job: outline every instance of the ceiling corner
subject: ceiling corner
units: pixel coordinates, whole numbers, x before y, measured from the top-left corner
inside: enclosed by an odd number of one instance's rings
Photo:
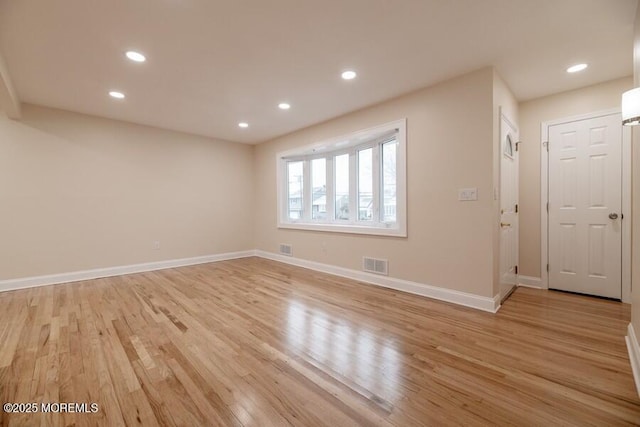
[[[21,103],[11,79],[8,68],[2,54],[0,54],[0,110],[6,112],[7,116],[12,119],[21,119]]]

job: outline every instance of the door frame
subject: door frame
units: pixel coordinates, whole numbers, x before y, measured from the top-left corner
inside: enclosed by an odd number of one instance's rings
[[[549,289],[549,275],[547,270],[548,256],[548,213],[547,208],[549,189],[548,169],[549,153],[547,147],[548,143],[549,127],[572,122],[622,113],[619,108],[600,111],[541,122],[541,136],[540,147],[541,153],[540,172],[540,186],[541,260],[540,270],[541,284],[542,289]],[[621,221],[622,245],[622,302],[631,303],[631,181],[631,166],[632,154],[631,147],[631,128],[622,125],[622,215],[624,219]]]
[[[520,129],[512,119],[505,112],[501,105],[499,108],[499,132],[498,136],[499,142],[498,146],[500,155],[499,166],[499,181],[498,208],[500,209],[502,205],[502,177],[503,171],[502,166],[503,154],[503,142],[502,138],[503,124],[503,119],[510,128],[508,132],[513,131],[517,136],[514,146],[514,156],[517,166],[516,171],[517,177],[516,181],[517,185],[517,202],[520,206],[520,191],[519,187],[520,173],[520,159],[517,145],[520,143]],[[501,266],[499,260],[499,293],[502,304],[512,294],[519,285],[519,274],[515,274],[515,282],[512,288],[503,296],[501,287],[502,283]],[[516,250],[516,266],[520,266],[520,231],[521,227],[519,215],[515,215],[518,217],[516,235],[517,242],[515,246]],[[499,216],[499,222],[502,222],[502,213]],[[499,249],[499,257],[501,256],[502,246]],[[501,239],[499,238],[500,244]]]

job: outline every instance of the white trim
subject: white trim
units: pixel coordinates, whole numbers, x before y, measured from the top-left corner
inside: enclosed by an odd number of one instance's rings
[[[366,283],[393,289],[430,298],[448,302],[494,313],[500,308],[500,294],[491,298],[415,282],[395,278],[376,275],[360,271],[297,258],[288,257],[256,249],[255,255],[259,257],[338,276]]]
[[[278,225],[278,228],[283,229],[292,229],[312,231],[334,232],[356,234],[375,235],[384,236],[405,237],[407,236],[406,232],[399,231],[398,228],[386,228],[369,225],[364,225],[360,226],[352,224],[347,224],[333,223],[329,224],[321,223],[283,223]]]
[[[208,263],[255,256],[355,280],[392,289],[490,312],[495,314],[500,307],[500,294],[492,298],[404,280],[395,278],[381,276],[364,272],[272,253],[260,250],[243,251],[196,257],[103,268],[50,275],[4,280],[0,280],[0,292],[50,285],[89,280],[166,269]]]
[[[521,276],[518,276],[518,286],[523,286],[526,288],[544,289],[542,286],[542,281],[543,280],[538,277],[526,276],[519,275]]]
[[[518,134],[518,138],[516,139],[519,139],[519,128],[511,118],[504,113],[503,108],[502,106],[499,106],[499,113],[500,117],[504,119],[511,128],[512,129],[514,133]],[[515,143],[515,142],[519,142],[514,140],[514,145]],[[514,153],[515,151],[515,145],[514,146]]]
[[[548,151],[548,129],[550,125],[548,122],[541,122],[540,161],[540,218],[541,228],[540,233],[541,247],[540,270],[541,285],[543,289],[548,289],[548,273],[547,269],[548,261],[548,213],[547,209],[548,205],[548,159],[549,155]]]
[[[632,370],[637,392],[640,397],[640,346],[632,324],[629,322],[627,334],[625,338],[629,355],[630,363]]]
[[[5,280],[0,280],[0,292],[49,285],[80,281],[144,272],[166,269],[213,262],[249,257],[256,255],[254,250],[243,251],[188,258],[169,260],[122,266],[111,267],[57,274]]]
[[[548,289],[548,274],[546,267],[548,260],[548,213],[546,209],[548,198],[548,152],[546,146],[549,136],[549,127],[551,126],[610,115],[621,114],[619,107],[606,110],[559,119],[548,121],[541,123],[541,156],[540,169],[541,189],[540,193],[541,243],[541,263],[540,267],[541,289]],[[622,222],[622,292],[621,296],[622,302],[631,303],[631,177],[631,130],[621,124],[622,131],[622,213],[624,218]]]
[[[519,156],[517,144],[520,138],[518,128],[514,123],[504,112],[502,106],[499,106],[499,131],[498,133],[499,171],[497,179],[498,196],[497,201],[497,209],[500,211],[499,216],[499,223],[503,223],[503,214],[502,210],[503,204],[503,155],[505,155],[503,145],[503,133],[512,141],[512,151],[511,155],[506,154],[513,162],[516,177],[515,200],[516,206],[520,205],[520,192],[519,187],[520,173]],[[514,218],[511,222],[515,230],[515,259],[513,264],[507,271],[508,276],[512,276],[508,273],[515,265],[515,274],[507,280],[512,283],[507,283],[503,274],[503,259],[502,254],[503,248],[499,247],[499,268],[501,295],[503,301],[514,292],[519,283],[519,276],[517,272],[518,265],[520,265],[520,253],[519,249],[520,239],[520,216],[517,209]],[[502,231],[497,223],[499,238],[498,236],[499,245],[503,244],[501,235]],[[502,290],[505,285],[510,286],[509,290],[505,292]]]
[[[518,279],[519,281],[518,286],[522,287],[526,287],[538,289],[543,289],[541,277],[536,277],[520,275],[519,274]]]
[[[306,146],[293,148],[280,152],[276,155],[278,159],[312,156],[326,152],[333,152],[337,148],[344,148],[345,152],[354,147],[359,146],[362,139],[374,135],[369,141],[372,145],[389,136],[401,131],[401,127],[406,127],[406,117],[396,120],[335,137],[326,139]],[[344,144],[345,140],[349,142]]]

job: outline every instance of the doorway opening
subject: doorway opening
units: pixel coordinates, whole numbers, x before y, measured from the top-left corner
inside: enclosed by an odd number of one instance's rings
[[[499,281],[501,302],[505,301],[515,289],[518,283],[519,245],[519,220],[518,216],[519,180],[519,171],[518,130],[515,124],[500,110],[500,256],[499,265],[500,277]]]

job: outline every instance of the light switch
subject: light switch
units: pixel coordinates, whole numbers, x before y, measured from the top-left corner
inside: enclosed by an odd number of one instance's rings
[[[477,201],[478,199],[478,189],[476,188],[463,188],[458,190],[458,200],[461,201]]]

